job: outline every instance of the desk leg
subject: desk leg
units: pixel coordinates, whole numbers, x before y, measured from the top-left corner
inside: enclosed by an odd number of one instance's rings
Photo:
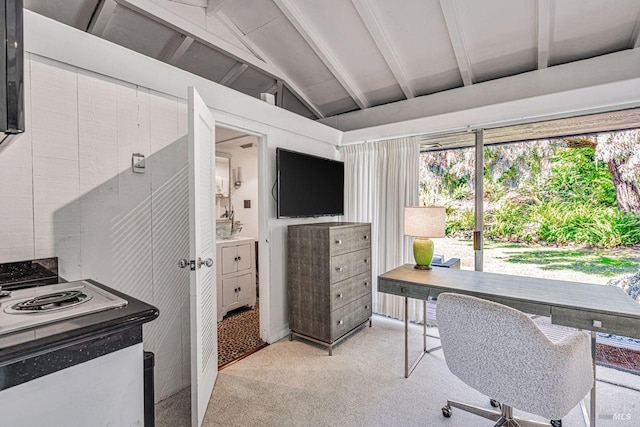
[[[590,406],[590,427],[596,427],[596,364],[596,332],[591,330],[591,345],[592,363],[594,375],[594,381],[593,386],[591,391]]]
[[[427,352],[426,345],[426,301],[424,301],[423,309],[425,317],[424,321],[423,334],[423,349],[419,357],[415,360],[411,366],[409,365],[408,336],[409,319],[408,318],[408,296],[404,298],[405,305],[404,311],[405,323],[405,378],[408,378],[413,371]]]

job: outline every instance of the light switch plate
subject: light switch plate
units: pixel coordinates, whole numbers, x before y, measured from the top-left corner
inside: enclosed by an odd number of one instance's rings
[[[132,171],[135,173],[144,173],[145,169],[145,157],[143,154],[139,153],[133,153],[132,156]]]

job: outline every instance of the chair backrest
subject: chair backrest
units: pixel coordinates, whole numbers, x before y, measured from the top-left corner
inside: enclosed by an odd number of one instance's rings
[[[506,404],[538,415],[559,414],[558,419],[565,415],[590,390],[590,369],[589,340],[586,334],[576,332],[575,344],[564,346],[551,342],[530,318],[522,312],[500,304],[466,295],[443,293],[438,296],[436,316],[446,362],[450,370],[463,381],[480,392]],[[568,393],[573,383],[577,384],[575,392]],[[577,365],[568,356],[581,360]],[[571,395],[570,399],[578,401],[567,402],[567,395]],[[579,367],[574,370],[569,363]],[[580,351],[576,351],[576,346],[580,346]]]

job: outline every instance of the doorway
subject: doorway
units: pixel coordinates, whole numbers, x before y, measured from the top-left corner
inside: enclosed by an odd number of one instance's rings
[[[260,231],[258,196],[259,192],[258,155],[259,137],[242,131],[218,126],[216,130],[216,188],[215,211],[217,243],[217,260],[218,270],[216,281],[218,304],[218,365],[221,369],[251,354],[267,345],[260,335],[260,279],[259,259],[261,254],[258,246]]]

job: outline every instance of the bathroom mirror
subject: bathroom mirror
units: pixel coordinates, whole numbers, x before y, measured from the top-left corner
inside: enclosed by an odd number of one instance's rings
[[[231,185],[231,163],[230,165],[231,155],[226,153],[217,152],[215,159],[215,189],[216,205],[217,219],[219,219],[225,212],[230,203]]]
[[[215,164],[216,188],[215,190],[217,198],[228,198],[230,193],[230,173],[231,169],[230,164],[230,156],[225,156],[224,153],[216,153]]]

